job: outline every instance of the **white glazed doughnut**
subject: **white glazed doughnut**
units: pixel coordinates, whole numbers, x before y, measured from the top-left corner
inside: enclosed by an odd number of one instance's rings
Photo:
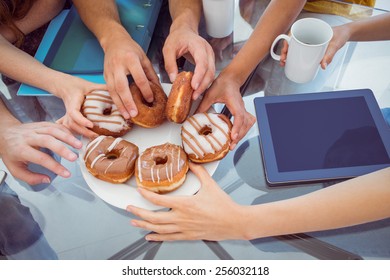
[[[132,127],[132,123],[129,121],[124,119],[118,110],[111,98],[108,91],[99,90],[95,90],[87,95],[85,99],[84,103],[82,107],[82,114],[88,119],[93,122],[94,126],[91,130],[95,132],[100,135],[105,135],[109,136],[118,137],[122,136],[129,131]]]
[[[198,113],[187,119],[183,124],[181,130],[181,134],[183,147],[190,160],[194,162],[201,163],[209,162],[222,159],[228,152],[231,140],[230,136],[232,125],[229,119],[224,114],[206,113]]]

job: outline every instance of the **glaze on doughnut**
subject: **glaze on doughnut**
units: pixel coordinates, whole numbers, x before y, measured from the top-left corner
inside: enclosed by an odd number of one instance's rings
[[[124,119],[113,102],[110,96],[108,91],[97,90],[88,94],[85,99],[82,107],[81,112],[86,118],[93,122],[94,126],[91,130],[100,135],[105,135],[109,136],[118,137],[122,136],[128,132],[132,127],[132,123],[128,120]]]
[[[136,181],[138,186],[157,193],[165,193],[170,192],[178,188],[184,183],[188,169],[188,159],[186,154],[180,146],[169,143],[164,143],[166,144],[151,147],[146,149],[138,158],[136,162],[135,171]]]
[[[228,118],[224,114],[206,113],[198,113],[187,119],[183,124],[181,130],[181,134],[183,147],[188,156],[191,161],[199,163],[204,163],[222,159],[228,153],[231,140],[230,136],[231,132],[232,124]]]
[[[131,118],[132,122],[140,126],[147,128],[151,128],[156,127],[162,124],[165,119],[164,113],[167,100],[167,96],[161,87],[155,84],[150,82],[150,86],[154,95],[154,99],[152,103],[149,103],[145,101],[140,90],[136,84],[132,83],[130,86],[130,90],[132,94],[135,103],[138,110],[138,113],[136,117]]]
[[[114,183],[122,183],[126,181],[134,174],[135,162],[138,155],[138,147],[134,144],[120,138],[116,138],[109,136],[104,136],[102,135],[87,143],[84,159],[87,170],[94,176],[102,180]]]
[[[191,80],[193,76],[193,72],[183,72],[185,71],[179,73],[172,85],[171,91],[169,95],[165,112],[167,119],[172,122],[179,123],[183,123],[189,115],[192,103],[192,98],[193,90],[191,84]]]

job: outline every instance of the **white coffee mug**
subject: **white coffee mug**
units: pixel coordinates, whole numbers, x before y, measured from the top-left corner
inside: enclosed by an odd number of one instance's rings
[[[234,24],[234,0],[202,0],[203,4],[203,8],[206,24],[206,31],[211,37],[218,38],[223,38],[229,36],[233,32]]]
[[[324,55],[330,40],[333,36],[333,31],[330,25],[322,20],[315,18],[305,18],[297,21],[292,25],[290,37],[284,34],[279,35],[274,41],[271,47],[270,53],[273,59],[280,61],[280,55],[277,55],[274,51],[275,46],[279,40],[286,40],[289,45],[285,66],[285,74],[287,78],[296,83],[305,83],[314,79],[317,74],[320,65],[319,65]]]

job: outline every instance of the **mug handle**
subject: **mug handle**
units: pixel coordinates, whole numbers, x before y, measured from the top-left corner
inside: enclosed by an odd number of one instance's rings
[[[287,41],[288,45],[290,42],[291,37],[287,35],[283,34],[279,35],[278,35],[273,42],[270,51],[270,55],[271,53],[272,58],[278,61],[280,61],[281,56],[276,54],[274,51],[274,48],[275,46],[278,42],[279,41],[283,39]]]

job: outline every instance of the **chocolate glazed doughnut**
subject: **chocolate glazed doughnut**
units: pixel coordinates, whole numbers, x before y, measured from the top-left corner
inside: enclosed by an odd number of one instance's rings
[[[172,86],[171,91],[169,95],[165,112],[167,119],[172,122],[179,123],[183,123],[189,115],[192,103],[192,98],[193,90],[191,84],[191,80],[193,76],[193,72],[180,72],[176,78]]]
[[[170,143],[164,143],[166,144],[151,147],[147,149],[138,157],[135,168],[136,181],[138,186],[157,193],[165,193],[170,192],[178,188],[184,183],[188,169],[188,160],[187,156],[181,147]]]
[[[138,155],[138,147],[135,145],[121,138],[114,138],[110,136],[99,136],[90,142],[86,147],[84,159],[87,170],[94,176],[102,180],[114,183],[122,183],[126,181],[134,174],[135,162]]]
[[[131,118],[132,122],[140,126],[147,128],[151,128],[156,127],[162,124],[165,118],[164,112],[166,107],[167,97],[162,88],[155,84],[150,82],[150,86],[154,95],[154,99],[152,103],[148,103],[143,97],[141,92],[137,85],[133,82],[130,86],[130,90],[132,94],[135,103],[138,110],[138,116]]]

